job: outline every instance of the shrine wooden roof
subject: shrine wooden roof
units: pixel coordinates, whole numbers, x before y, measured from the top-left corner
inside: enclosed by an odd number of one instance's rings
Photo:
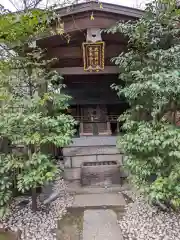
[[[78,75],[77,68],[83,68],[82,47],[82,43],[86,41],[86,32],[87,28],[96,28],[105,29],[109,28],[114,25],[119,21],[122,20],[126,21],[131,20],[136,20],[142,16],[143,12],[142,10],[122,6],[113,4],[106,3],[102,3],[102,9],[97,2],[93,1],[89,1],[84,3],[78,4],[68,7],[57,9],[57,11],[61,17],[64,24],[64,35],[60,35],[48,36],[40,39],[39,38],[37,42],[40,47],[47,49],[48,57],[57,57],[59,60],[55,67],[62,69],[66,72],[65,74],[69,73],[69,68],[76,67],[75,72],[76,70]],[[110,60],[111,58],[116,56],[125,49],[127,44],[127,40],[120,34],[108,34],[102,33],[102,40],[106,43],[105,52],[105,65],[112,68],[113,65]],[[69,44],[67,41],[66,34],[70,35],[70,39]],[[91,20],[91,15],[93,11],[94,20]]]
[[[125,15],[129,17],[131,16],[132,17],[138,18],[142,15],[143,11],[139,9],[133,8],[115,4],[105,3],[102,1],[101,0],[102,6],[102,8],[100,8],[100,4],[96,1],[87,1],[87,2],[76,4],[73,5],[69,7],[65,7],[63,8],[57,9],[57,12],[63,17],[72,14],[78,14],[82,12],[91,11],[97,11],[109,13],[112,13],[120,15]]]

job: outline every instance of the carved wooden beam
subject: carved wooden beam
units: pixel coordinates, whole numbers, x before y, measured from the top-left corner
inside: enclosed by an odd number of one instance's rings
[[[56,57],[60,59],[72,59],[81,58],[83,57],[82,48],[81,46],[77,47],[72,47],[69,46],[65,47],[60,47],[52,48],[48,49],[48,58]],[[125,50],[125,45],[121,45],[115,44],[117,45],[111,45],[105,46],[105,58],[111,58],[119,55],[121,52]]]

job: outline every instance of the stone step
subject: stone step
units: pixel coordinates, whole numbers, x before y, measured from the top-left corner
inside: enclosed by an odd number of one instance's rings
[[[77,146],[75,147],[79,146],[81,147],[84,146],[116,146],[116,142],[117,138],[116,136],[86,136],[88,137],[85,136],[78,138],[73,138],[73,142],[69,145],[72,147]]]
[[[117,223],[117,215],[112,210],[108,209],[109,210],[105,210],[99,209],[101,210],[86,210],[84,211],[83,232],[83,240],[123,240],[123,237],[120,228]]]
[[[101,155],[116,154],[120,154],[119,150],[115,147],[117,146],[86,146],[80,147],[76,146],[78,147],[69,147],[63,148],[63,156],[67,157],[68,156],[84,156],[84,155],[88,156],[93,154],[94,155],[98,155],[103,154]]]
[[[104,206],[104,207],[108,206],[115,207],[122,207],[123,210],[124,208],[126,203],[124,198],[122,194],[120,193],[103,193],[101,194],[77,194],[74,196],[74,200],[72,206],[74,208],[87,207],[100,207]]]
[[[93,155],[87,155],[79,156],[81,155],[72,156],[68,156],[64,157],[64,167],[67,168],[76,168],[81,167],[84,162],[95,162],[112,161],[117,161],[117,162],[120,166],[123,165],[123,156],[120,154],[110,154],[106,155],[102,154],[97,155],[91,154]]]
[[[71,186],[68,185],[67,190],[68,193],[73,195],[76,194],[94,194],[111,193],[117,193],[130,189],[130,186],[127,184],[121,185],[117,185],[113,184],[115,185],[101,187],[99,186],[92,186],[88,187],[74,186],[73,188],[73,185]]]
[[[63,178],[67,181],[81,180],[81,167],[74,167],[72,168],[65,168],[63,174]],[[125,178],[129,175],[128,174],[124,169],[122,165],[119,170],[120,172],[120,178]]]

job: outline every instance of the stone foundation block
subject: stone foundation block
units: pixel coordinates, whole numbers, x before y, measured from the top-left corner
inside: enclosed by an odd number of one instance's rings
[[[64,167],[67,168],[72,168],[72,162],[70,161],[72,161],[71,157],[64,157]]]
[[[68,168],[64,169],[64,179],[69,181],[74,180],[80,180],[81,178],[81,168]]]
[[[95,162],[96,160],[96,156],[94,155],[90,155],[92,156],[76,156],[72,157],[72,166],[73,168],[80,167],[81,167],[84,162]]]
[[[97,161],[117,161],[119,165],[122,165],[122,155],[118,154],[111,154],[113,155],[110,154],[108,155],[97,155]]]

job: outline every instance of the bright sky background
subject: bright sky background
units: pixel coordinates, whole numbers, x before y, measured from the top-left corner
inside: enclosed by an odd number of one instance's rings
[[[150,2],[150,0],[102,0],[102,2],[112,3],[120,5],[132,7],[139,8],[144,8],[144,7],[147,2]],[[13,5],[9,2],[11,1],[15,3],[16,3],[16,7],[21,1],[22,0],[0,0],[0,3],[4,6],[6,6],[4,7],[11,10],[15,10],[14,9]],[[47,0],[51,3],[55,2],[59,2],[60,1],[61,3],[61,0]],[[45,0],[44,0],[45,2],[47,1]]]

